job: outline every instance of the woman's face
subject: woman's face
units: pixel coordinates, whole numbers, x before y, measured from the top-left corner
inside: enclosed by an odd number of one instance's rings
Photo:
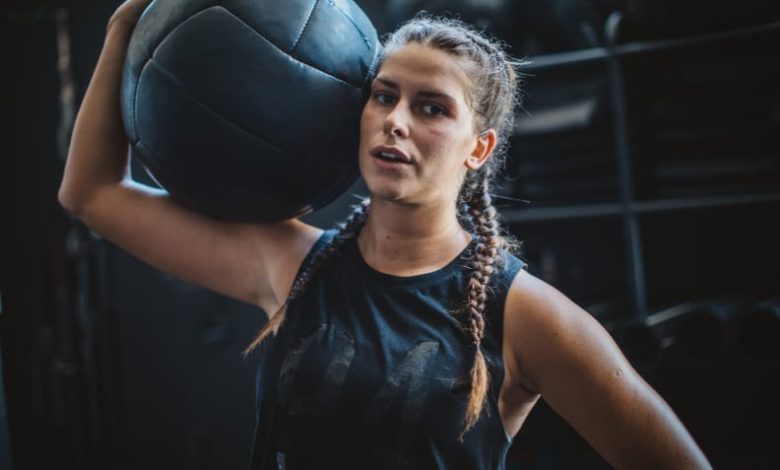
[[[387,57],[372,84],[371,95],[362,113],[359,158],[361,173],[373,197],[409,204],[418,205],[456,200],[460,186],[468,167],[478,167],[483,161],[475,160],[474,153],[483,150],[484,139],[477,135],[473,113],[467,103],[467,91],[470,84],[468,76],[455,58],[443,51],[416,43],[410,43],[395,50]]]

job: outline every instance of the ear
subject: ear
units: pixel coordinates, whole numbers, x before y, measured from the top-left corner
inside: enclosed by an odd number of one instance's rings
[[[472,152],[464,163],[467,168],[471,170],[477,170],[485,163],[494,150],[497,140],[497,135],[494,129],[490,129],[478,135],[475,146]]]

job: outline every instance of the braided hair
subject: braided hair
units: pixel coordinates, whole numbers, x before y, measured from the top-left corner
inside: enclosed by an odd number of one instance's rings
[[[279,309],[261,329],[251,343],[244,351],[244,355],[250,354],[268,335],[276,332],[281,326],[286,316],[286,312],[290,302],[301,295],[312,278],[332,255],[338,253],[346,241],[356,236],[366,221],[370,204],[370,199],[364,199],[361,203],[354,206],[352,212],[345,222],[341,223],[337,233],[328,245],[317,253],[305,270],[299,273],[286,299]]]
[[[421,12],[384,39],[382,60],[398,48],[412,42],[432,47],[451,54],[467,72],[473,82],[466,99],[475,116],[477,131],[481,134],[491,129],[496,130],[497,140],[493,154],[481,168],[468,172],[460,188],[456,207],[459,223],[477,239],[471,259],[466,299],[463,307],[454,313],[461,318],[466,338],[474,352],[474,361],[468,378],[471,387],[460,440],[476,424],[483,409],[490,384],[487,364],[481,348],[486,326],[484,315],[491,277],[499,268],[499,250],[516,251],[519,246],[512,237],[502,232],[497,212],[492,203],[490,191],[493,178],[504,165],[509,136],[513,128],[515,107],[519,104],[519,73],[514,69],[523,63],[511,59],[505,51],[504,44],[490,39],[470,26],[456,19],[431,16]],[[250,353],[269,335],[282,325],[288,304],[303,292],[315,273],[333,256],[337,256],[346,241],[357,236],[366,221],[370,207],[370,200],[366,199],[354,207],[352,212],[328,246],[317,253],[307,267],[298,275],[288,296],[281,308],[261,330],[244,352]]]

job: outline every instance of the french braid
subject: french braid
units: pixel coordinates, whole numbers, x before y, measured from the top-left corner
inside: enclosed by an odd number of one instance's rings
[[[466,330],[475,354],[474,361],[469,377],[472,385],[468,400],[463,429],[460,434],[461,441],[466,432],[476,424],[483,409],[490,384],[486,361],[481,349],[481,343],[484,336],[486,323],[484,314],[491,277],[498,268],[499,250],[507,245],[500,233],[496,210],[489,192],[490,168],[484,167],[479,171],[470,174],[465,183],[468,198],[463,205],[466,209],[476,241],[474,252],[470,265],[471,271],[467,284],[467,296],[465,308]]]

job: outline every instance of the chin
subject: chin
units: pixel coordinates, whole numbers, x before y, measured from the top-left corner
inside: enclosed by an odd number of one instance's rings
[[[390,181],[386,179],[375,178],[373,181],[371,178],[365,179],[366,185],[373,200],[381,200],[394,203],[403,204],[411,204],[412,202],[408,188],[404,188],[398,181]]]
[[[394,181],[384,175],[373,173],[369,165],[368,171],[364,166],[362,160],[359,165],[361,175],[371,196],[373,197],[391,200],[396,200],[402,197],[403,192],[399,181]]]
[[[388,184],[384,182],[372,184],[368,181],[365,181],[372,199],[380,199],[392,202],[404,202],[404,193],[398,185]]]
[[[410,179],[402,176],[395,177],[376,170],[372,165],[368,164],[361,160],[359,163],[361,175],[367,187],[372,198],[402,204],[412,204],[413,195],[414,191]]]

